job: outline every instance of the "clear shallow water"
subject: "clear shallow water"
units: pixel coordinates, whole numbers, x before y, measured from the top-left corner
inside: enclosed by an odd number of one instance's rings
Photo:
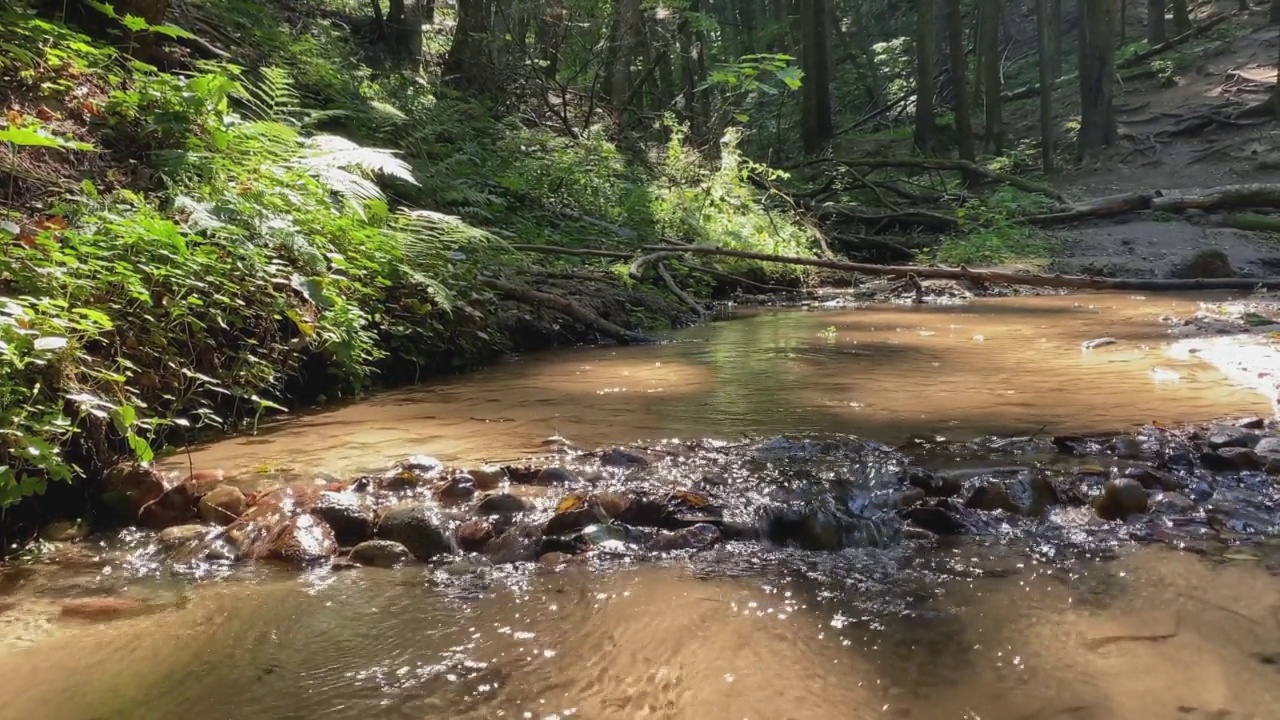
[[[293,572],[258,564],[215,583],[122,575],[118,565],[46,566],[0,584],[0,631],[23,648],[0,652],[0,717],[61,720],[281,718],[751,718],[755,719],[906,718],[981,720],[1226,719],[1280,718],[1280,546],[1267,545],[1231,561],[1129,544],[1104,552],[1085,542],[1071,558],[1017,539],[997,526],[981,537],[825,552],[766,549],[742,542],[653,565],[612,558],[558,566]],[[916,433],[961,438],[996,433],[1103,429],[1269,412],[1269,401],[1193,359],[1166,356],[1160,314],[1192,312],[1193,303],[1091,296],[1019,299],[948,308],[877,307],[826,312],[776,313],[682,332],[660,347],[566,351],[304,417],[260,436],[226,441],[192,453],[194,466],[341,473],[419,451],[455,460],[511,458],[534,451],[553,430],[586,447],[650,438],[844,431],[894,443]],[[58,617],[59,601],[109,590],[154,601],[157,612],[102,624]],[[1117,344],[1082,352],[1080,342],[1105,335]]]

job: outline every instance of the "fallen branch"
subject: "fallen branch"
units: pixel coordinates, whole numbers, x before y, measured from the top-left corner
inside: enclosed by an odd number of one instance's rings
[[[754,288],[763,293],[791,293],[808,292],[804,289],[760,283],[743,277],[705,266],[689,263],[684,263],[685,267],[693,271],[719,278],[727,282],[735,283],[741,286]]]
[[[1049,213],[1020,218],[1025,222],[1041,226],[1067,223],[1081,220],[1109,218],[1136,212],[1148,211],[1178,214],[1191,210],[1214,211],[1244,209],[1280,209],[1280,184],[1240,184],[1211,188],[1169,192],[1135,192],[1109,196],[1073,205],[1062,206]]]
[[[547,254],[600,257],[623,259],[629,259],[634,258],[634,253],[628,252],[587,248],[570,248],[558,246],[522,244],[513,244],[506,246],[513,250],[524,252]]]
[[[677,252],[661,251],[654,253],[643,255],[635,259],[629,266],[628,273],[632,280],[638,282],[643,279],[645,268],[650,264],[658,262],[664,259],[677,256]]]
[[[642,334],[627,330],[603,318],[586,308],[560,296],[542,292],[491,277],[480,277],[481,284],[520,302],[545,307],[560,313],[585,326],[590,327],[624,345],[652,343],[652,339]]]
[[[1041,194],[1062,202],[1068,202],[1067,198],[1060,192],[1052,187],[1016,176],[991,170],[978,164],[958,159],[934,158],[865,158],[855,159],[822,158],[806,162],[804,165],[812,165],[827,162],[836,163],[852,169],[857,168],[877,169],[892,168],[909,168],[925,170],[938,170],[957,171],[1014,187],[1028,192]]]
[[[846,220],[878,228],[886,226],[904,227],[910,229],[918,228],[938,232],[946,232],[958,228],[958,222],[954,217],[925,210],[906,210],[899,212],[877,212],[861,206],[850,204],[826,203],[799,203],[820,219],[828,221]]]
[[[1231,290],[1280,289],[1280,277],[1252,279],[1246,278],[1177,279],[1142,279],[1021,273],[993,270],[972,270],[963,265],[957,268],[913,266],[890,266],[775,255],[705,246],[652,246],[643,249],[652,252],[677,250],[684,253],[731,257],[784,264],[822,268],[868,275],[907,278],[913,275],[920,278],[1069,289],[1160,291]]]
[[[666,268],[664,262],[658,261],[655,266],[657,273],[671,292],[675,296],[695,311],[700,318],[706,314],[705,308],[680,287],[675,281]]]

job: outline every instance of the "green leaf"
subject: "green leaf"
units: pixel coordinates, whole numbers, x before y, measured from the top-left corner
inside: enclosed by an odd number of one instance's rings
[[[128,29],[133,32],[139,32],[152,27],[145,19],[131,14],[128,14],[121,18],[121,23]]]
[[[133,433],[128,434],[128,443],[136,458],[140,462],[150,462],[154,457],[154,453],[148,443],[144,439]]]
[[[160,34],[175,38],[195,39],[196,35],[180,27],[169,24],[162,24],[149,27],[151,31]]]
[[[59,148],[60,144],[57,139],[30,128],[15,128],[11,127],[0,131],[0,141],[6,141],[21,147],[42,147]]]
[[[114,424],[118,432],[125,435],[132,434],[132,427],[136,424],[137,418],[136,410],[132,406],[126,405],[116,407],[112,410],[111,415]]]
[[[107,3],[96,0],[85,0],[89,5],[103,14],[112,18],[119,18],[113,6]]]
[[[41,351],[55,351],[65,348],[68,344],[68,339],[64,337],[52,336],[41,337],[35,340],[34,345],[35,349]]]
[[[747,114],[743,113],[734,113],[734,118],[740,122],[744,123],[748,122],[750,118]]]
[[[795,90],[801,87],[804,74],[802,70],[793,66],[789,66],[778,70],[776,74],[790,89]]]

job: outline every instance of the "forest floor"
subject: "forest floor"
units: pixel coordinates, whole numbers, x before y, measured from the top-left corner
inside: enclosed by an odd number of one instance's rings
[[[1074,200],[1142,190],[1185,190],[1243,183],[1273,182],[1280,172],[1280,124],[1274,122],[1246,127],[1216,127],[1197,136],[1152,140],[1179,118],[1230,100],[1248,104],[1264,100],[1276,81],[1280,33],[1274,25],[1265,25],[1264,8],[1257,8],[1248,16],[1232,22],[1240,25],[1233,37],[1200,54],[1194,66],[1167,83],[1155,78],[1128,84],[1118,92],[1122,141],[1119,147],[1092,164],[1061,173],[1053,183]],[[1260,276],[1275,275],[1280,268],[1280,239],[1274,233],[1247,231],[1224,226],[1222,216],[1192,212],[1181,217],[1128,216],[1053,232],[1062,245],[1052,267],[1063,272],[1135,277],[1167,277],[1174,266],[1191,254],[1214,247],[1225,252],[1238,273]],[[1224,6],[1206,12],[1230,10]]]

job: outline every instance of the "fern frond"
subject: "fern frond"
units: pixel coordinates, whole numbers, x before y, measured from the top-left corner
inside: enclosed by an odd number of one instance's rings
[[[234,96],[246,106],[250,116],[257,120],[293,124],[298,124],[298,118],[301,113],[300,101],[287,71],[280,67],[262,67],[257,73],[257,77],[240,83],[239,90]]]
[[[408,163],[397,157],[394,151],[364,147],[341,137],[330,135],[318,135],[305,139],[302,153],[295,162],[299,167],[318,175],[328,175],[330,170],[339,169],[348,171],[355,170],[393,177],[414,185],[418,184]]]

